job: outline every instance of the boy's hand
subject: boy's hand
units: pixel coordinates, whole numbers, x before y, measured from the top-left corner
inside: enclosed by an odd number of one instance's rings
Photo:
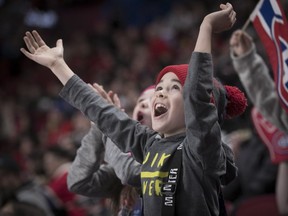
[[[233,52],[236,56],[240,56],[244,54],[250,50],[252,46],[253,42],[252,38],[245,32],[241,30],[236,30],[232,35],[230,39],[230,46]]]
[[[202,25],[205,24],[211,27],[211,31],[214,33],[218,33],[229,29],[233,26],[236,21],[236,13],[233,9],[232,5],[229,3],[225,3],[227,4],[222,4],[221,3],[220,8],[222,10],[208,14],[204,19]]]
[[[109,92],[106,92],[102,86],[97,84],[98,83],[95,83],[92,85],[89,84],[98,94],[108,102],[112,104],[123,111],[125,110],[121,109],[121,105],[120,100],[117,94],[110,90]]]
[[[28,32],[25,33],[27,34],[23,38],[28,50],[21,48],[20,51],[26,56],[30,59],[38,63],[51,69],[56,63],[59,60],[63,59],[63,46],[62,41],[61,39],[57,40],[56,45],[56,47],[52,48],[48,47],[45,43],[40,36],[37,31],[33,30],[32,33]]]

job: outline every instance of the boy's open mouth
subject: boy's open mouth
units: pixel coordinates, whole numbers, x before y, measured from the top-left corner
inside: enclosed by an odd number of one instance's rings
[[[144,118],[144,116],[142,112],[138,112],[137,117],[137,121],[141,122]]]
[[[154,113],[155,117],[157,117],[167,112],[167,110],[168,110],[164,104],[157,103],[154,108]]]

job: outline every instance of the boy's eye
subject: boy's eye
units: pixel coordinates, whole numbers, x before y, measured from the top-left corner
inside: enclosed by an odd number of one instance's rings
[[[161,88],[163,87],[159,86],[157,87],[156,87],[155,91],[161,91],[163,89]]]
[[[177,90],[181,88],[177,85],[173,85],[172,87],[173,89],[177,89]]]
[[[140,102],[144,101],[144,99],[140,99],[136,102],[138,103],[142,103]]]

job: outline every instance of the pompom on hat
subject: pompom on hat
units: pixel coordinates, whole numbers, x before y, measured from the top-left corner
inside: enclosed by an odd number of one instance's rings
[[[243,92],[238,88],[234,86],[223,85],[215,78],[213,78],[213,88],[211,100],[217,107],[218,112],[219,120],[226,119],[231,119],[240,115],[244,112],[247,106],[247,100]],[[169,72],[173,72],[177,76],[181,83],[183,87],[187,76],[188,68],[188,64],[181,64],[179,65],[170,65],[163,68],[157,76],[156,81],[156,86],[165,74]]]

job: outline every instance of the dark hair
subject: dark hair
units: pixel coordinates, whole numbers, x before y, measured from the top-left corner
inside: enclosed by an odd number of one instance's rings
[[[112,212],[114,216],[117,216],[121,208],[124,199],[128,199],[131,204],[134,205],[136,202],[136,200],[139,195],[139,194],[135,187],[134,187],[127,185],[123,185],[121,189],[120,187],[118,192],[116,193],[110,198],[111,202],[111,206]]]

